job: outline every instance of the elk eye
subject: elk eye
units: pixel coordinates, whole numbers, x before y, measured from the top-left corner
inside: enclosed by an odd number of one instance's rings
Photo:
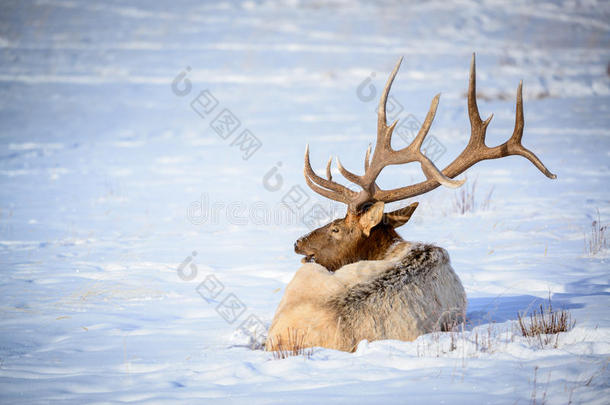
[[[339,232],[339,229],[337,228],[333,228],[332,227],[331,232],[335,233]]]

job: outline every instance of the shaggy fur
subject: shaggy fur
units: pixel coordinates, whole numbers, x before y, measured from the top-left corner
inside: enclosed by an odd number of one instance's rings
[[[464,313],[466,305],[466,297],[461,282],[450,266],[448,254],[444,249],[431,245],[400,242],[393,247],[383,260],[362,261],[343,266],[334,273],[315,263],[306,263],[297,272],[287,287],[271,325],[266,346],[267,350],[274,350],[274,341],[280,340],[291,330],[303,330],[305,347],[320,346],[352,352],[363,338],[371,341],[384,339],[413,340],[422,334],[442,329]]]

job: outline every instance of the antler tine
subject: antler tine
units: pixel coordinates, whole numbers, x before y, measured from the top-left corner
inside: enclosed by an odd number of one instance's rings
[[[308,177],[317,184],[325,188],[338,192],[342,191],[343,186],[330,180],[325,179],[317,175],[313,170],[310,163],[309,152],[309,145],[306,145],[305,158],[304,173],[306,178]]]
[[[522,141],[524,126],[524,119],[522,89],[522,81],[520,81],[517,91],[516,100],[515,124],[512,136],[503,144],[490,148],[485,145],[486,130],[494,114],[484,121],[481,121],[476,100],[476,69],[475,54],[473,53],[471,64],[469,89],[468,94],[468,108],[471,125],[471,138],[468,146],[465,151],[474,162],[473,164],[480,160],[501,158],[510,155],[521,155],[529,160],[544,174],[553,180],[557,176],[549,171],[535,154],[522,145]]]
[[[517,92],[515,125],[513,133],[509,140],[502,144],[491,148],[486,146],[485,141],[486,130],[494,114],[492,114],[484,122],[480,117],[476,99],[476,69],[475,54],[473,53],[470,70],[468,93],[468,112],[471,125],[471,135],[467,146],[457,158],[441,172],[445,177],[452,178],[463,172],[473,165],[480,161],[490,159],[497,159],[511,155],[521,155],[529,160],[544,174],[551,179],[555,179],[556,175],[549,171],[535,154],[523,146],[521,142],[523,137],[524,123],[522,92],[522,82],[520,82]],[[386,202],[392,202],[423,194],[436,188],[441,184],[438,180],[429,178],[426,181],[393,190],[380,190],[374,197]]]
[[[524,127],[524,114],[523,109],[522,90],[523,82],[524,81],[520,80],[517,90],[516,99],[516,103],[515,124],[513,134],[511,138],[520,144],[522,139]]]
[[[428,133],[435,116],[439,102],[440,97],[440,93],[433,98],[430,107],[423,124],[421,126],[416,137],[413,141],[409,147],[412,147],[413,149],[420,150],[424,140]]]
[[[443,185],[452,188],[460,187],[466,180],[454,180],[445,176],[434,164],[434,163],[421,152],[421,147],[434,119],[441,94],[437,94],[432,100],[431,105],[424,122],[421,127],[416,137],[410,145],[394,153],[396,157],[391,164],[397,164],[406,163],[414,161],[419,161],[426,178],[430,180],[434,180]]]
[[[305,153],[304,176],[308,185],[312,190],[321,195],[330,199],[348,204],[354,198],[356,193],[344,186],[333,181],[332,180],[332,176],[329,176],[330,173],[330,160],[327,166],[327,172],[328,180],[317,175],[313,170],[310,163],[309,152],[309,145],[307,145]]]
[[[378,108],[378,117],[377,140],[375,151],[373,154],[373,162],[379,160],[384,150],[390,148],[391,135],[398,121],[387,127],[386,109],[387,99],[392,85],[403,60],[403,57],[400,57],[397,62],[387,81],[381,96]],[[365,161],[365,173],[362,177],[357,175],[344,168],[337,156],[337,165],[340,172],[347,180],[360,186],[372,195],[374,186],[372,184],[379,173],[378,172],[373,176],[369,176],[369,169],[371,165],[370,160],[370,146]]]
[[[336,158],[337,166],[341,174],[348,180],[363,187],[362,178],[346,169],[345,168],[341,163],[339,157],[337,156]]]
[[[347,203],[350,210],[358,210],[363,204],[374,200],[388,203],[420,195],[443,185],[450,187],[458,187],[466,181],[452,179],[480,161],[490,159],[497,159],[511,155],[520,155],[528,159],[543,173],[552,180],[557,176],[550,172],[535,154],[522,145],[524,122],[522,91],[522,82],[517,89],[515,125],[512,136],[503,144],[491,148],[485,145],[486,130],[494,114],[483,121],[480,117],[476,97],[476,60],[473,52],[470,69],[468,92],[468,113],[471,126],[471,134],[467,146],[454,161],[441,172],[421,150],[425,138],[433,122],[438,106],[440,95],[436,95],[433,99],[425,120],[413,142],[409,145],[397,151],[391,148],[391,137],[397,121],[388,126],[386,119],[386,103],[392,83],[403,60],[399,59],[386,84],[378,108],[378,126],[377,141],[371,157],[371,145],[367,150],[364,163],[365,173],[359,176],[345,169],[337,157],[337,165],[340,172],[346,179],[362,187],[362,191],[357,193],[333,181],[330,172],[330,160],[327,166],[327,180],[316,175],[310,167],[308,147],[305,156],[305,175],[308,185],[315,191],[328,198]],[[386,166],[413,162],[418,161],[426,177],[426,181],[392,190],[381,190],[375,182],[382,169]]]
[[[350,203],[349,199],[340,194],[321,187],[312,182],[312,181],[309,177],[305,176],[306,182],[311,189],[317,193],[325,197],[335,201],[342,202],[346,204]]]
[[[475,53],[472,54],[469,78],[468,97],[468,112],[471,125],[471,135],[470,142],[479,146],[485,146],[485,140],[486,130],[493,117],[493,113],[484,121],[481,120],[476,99],[476,66]]]
[[[387,125],[386,108],[387,100],[391,87],[399,69],[403,60],[402,55],[398,60],[386,83],[386,85],[382,93],[379,104],[378,109],[378,122],[377,145],[390,146],[390,141],[389,143],[391,131],[387,131],[388,127]],[[395,126],[395,122],[393,126]]]
[[[331,181],[332,181],[331,166],[332,160],[332,156],[330,156],[326,166],[326,175],[328,180]]]
[[[465,180],[453,180],[443,175],[441,171],[421,152],[421,146],[433,122],[439,102],[440,94],[434,97],[425,120],[416,137],[410,145],[398,151],[393,150],[391,146],[391,138],[398,121],[394,121],[390,126],[387,125],[386,114],[386,105],[389,92],[402,61],[400,57],[388,80],[381,97],[378,110],[378,126],[377,143],[371,159],[370,155],[371,151],[370,145],[365,158],[365,173],[361,176],[355,174],[344,168],[337,156],[337,165],[340,172],[347,180],[361,186],[363,190],[352,205],[356,207],[371,200],[380,200],[378,194],[383,191],[375,184],[376,179],[385,166],[413,162],[418,161],[427,179],[436,181],[441,184],[453,188],[461,186]]]
[[[558,177],[551,172],[546,167],[535,154],[522,145],[522,141],[524,126],[524,119],[522,93],[522,81],[520,81],[517,91],[516,102],[516,110],[515,125],[513,134],[507,143],[510,154],[518,154],[528,159],[546,176],[551,179],[555,179]]]

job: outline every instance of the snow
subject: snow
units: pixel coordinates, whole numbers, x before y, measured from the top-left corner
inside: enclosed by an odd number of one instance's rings
[[[420,3],[340,1],[150,2],[28,0],[3,2],[0,11],[0,398],[3,403],[442,403],[607,403],[610,392],[609,376],[610,332],[608,250],[592,255],[585,251],[585,239],[598,212],[604,225],[610,216],[610,79],[610,7],[603,1],[504,2],[500,0]],[[294,240],[310,230],[301,219],[317,203],[338,218],[345,208],[324,201],[308,189],[302,176],[302,153],[309,142],[313,167],[321,173],[329,155],[339,155],[346,168],[359,169],[368,143],[374,141],[378,92],[400,54],[406,58],[390,93],[402,107],[400,118],[422,120],[435,93],[443,92],[431,134],[447,149],[436,161],[440,167],[450,162],[466,144],[469,131],[465,97],[471,52],[476,51],[480,115],[495,114],[487,135],[490,146],[504,141],[512,133],[515,91],[523,78],[526,122],[524,141],[559,178],[552,182],[520,156],[479,163],[467,172],[468,185],[477,178],[476,201],[480,204],[493,187],[489,208],[458,216],[452,208],[454,190],[438,189],[416,200],[421,203],[412,220],[400,230],[405,239],[435,243],[446,248],[469,296],[468,323],[460,332],[428,334],[412,342],[361,342],[355,354],[315,348],[312,356],[274,360],[239,326],[249,318],[269,325],[284,289],[300,264],[292,249]],[[568,309],[577,325],[550,346],[520,336],[515,324],[518,312],[538,307],[551,293],[554,307]],[[421,179],[419,168],[389,167],[379,179],[384,189]],[[227,108],[241,125],[224,140],[212,127],[216,115]],[[245,128],[263,144],[252,154],[236,141]],[[281,205],[300,190],[309,198],[296,215]],[[241,304],[238,318],[216,309],[234,298]],[[191,90],[172,82],[184,71]],[[369,83],[377,95],[366,98]],[[192,107],[194,99],[211,103]]]

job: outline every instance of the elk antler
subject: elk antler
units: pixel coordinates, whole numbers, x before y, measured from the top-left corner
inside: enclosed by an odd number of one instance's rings
[[[529,160],[550,179],[557,178],[542,163],[535,154],[524,147],[521,143],[524,125],[522,94],[522,82],[520,82],[517,92],[515,128],[509,140],[498,146],[491,148],[485,145],[486,130],[493,116],[482,121],[479,114],[476,99],[476,89],[475,56],[473,52],[470,73],[468,96],[468,109],[471,126],[471,135],[468,145],[454,161],[441,172],[421,151],[421,147],[435,116],[439,100],[440,94],[434,97],[427,115],[417,135],[411,144],[397,151],[391,148],[391,137],[398,120],[388,126],[386,119],[386,103],[391,86],[402,61],[401,57],[390,76],[382,94],[378,111],[378,124],[377,141],[373,155],[369,162],[371,147],[368,148],[364,162],[365,172],[361,177],[345,169],[337,158],[338,169],[345,178],[361,187],[363,191],[355,192],[333,181],[330,172],[331,159],[326,166],[327,180],[317,176],[310,166],[308,146],[305,155],[305,178],[308,185],[316,192],[328,198],[348,204],[348,210],[358,211],[365,203],[375,201],[392,202],[420,195],[436,188],[441,184],[450,187],[460,187],[466,180],[452,180],[457,176],[479,161],[490,159],[497,159],[511,155],[521,155]],[[418,161],[427,179],[423,182],[391,190],[381,190],[374,181],[385,166],[408,163]]]

